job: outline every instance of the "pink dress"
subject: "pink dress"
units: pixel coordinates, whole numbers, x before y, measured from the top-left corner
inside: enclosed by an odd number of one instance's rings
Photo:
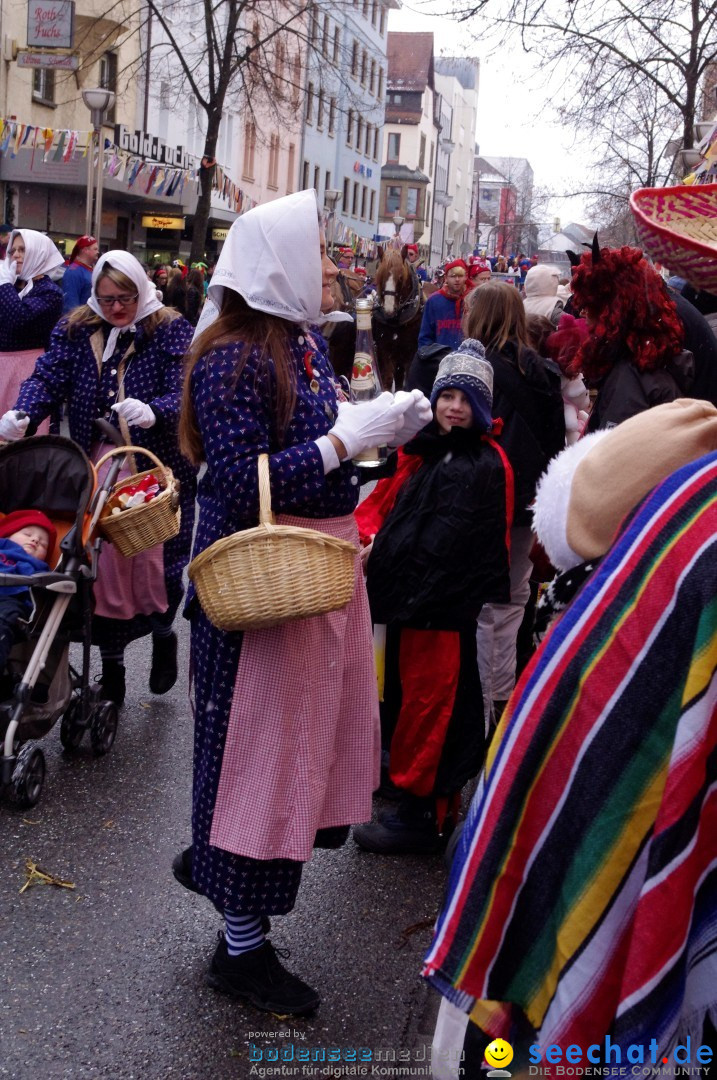
[[[0,415],[14,408],[17,400],[22,382],[32,374],[37,358],[47,351],[41,347],[17,351],[0,353]],[[38,427],[37,434],[47,434],[49,430],[49,420],[45,420]]]

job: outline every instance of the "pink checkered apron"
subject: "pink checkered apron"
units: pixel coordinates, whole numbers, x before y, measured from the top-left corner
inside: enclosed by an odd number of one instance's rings
[[[17,400],[22,382],[32,374],[37,358],[44,354],[45,350],[41,348],[0,353],[0,415],[13,408]],[[38,426],[37,434],[47,434],[49,430],[49,419]]]
[[[352,601],[345,609],[263,630],[244,632],[209,843],[233,853],[258,859],[285,858],[305,862],[311,857],[316,830],[365,821],[371,817],[371,796],[379,781],[380,749],[379,716],[370,613],[358,554],[355,567],[356,585]],[[309,521],[281,514],[279,523],[313,528],[359,544],[354,516]]]

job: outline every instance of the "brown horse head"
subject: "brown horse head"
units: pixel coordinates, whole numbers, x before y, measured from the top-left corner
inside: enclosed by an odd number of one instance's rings
[[[399,309],[408,301],[410,301],[415,291],[414,281],[415,275],[410,264],[406,258],[406,245],[400,251],[390,247],[382,252],[374,280],[378,304],[382,309],[386,318],[397,317]]]

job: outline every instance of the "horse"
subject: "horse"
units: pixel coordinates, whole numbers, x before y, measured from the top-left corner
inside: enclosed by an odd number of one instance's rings
[[[424,305],[424,295],[422,287],[413,267],[407,258],[407,249],[405,244],[400,250],[390,247],[381,251],[374,281],[376,297],[372,318],[372,329],[381,379],[384,387],[389,389],[394,385],[396,390],[402,389],[406,373],[416,352]]]

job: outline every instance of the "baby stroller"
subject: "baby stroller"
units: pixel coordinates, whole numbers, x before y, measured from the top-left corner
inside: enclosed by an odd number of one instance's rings
[[[61,716],[60,740],[67,751],[77,749],[87,731],[94,754],[106,754],[113,745],[118,725],[118,709],[112,701],[100,700],[98,687],[90,681],[92,594],[101,542],[95,535],[95,524],[123,460],[119,457],[98,489],[95,470],[80,446],[65,437],[47,435],[22,440],[0,447],[0,511],[8,513],[16,509],[40,509],[51,519],[57,531],[56,549],[46,557],[52,571],[25,578],[0,574],[0,584],[28,584],[35,607],[27,623],[20,623],[21,641],[12,648],[6,672],[0,673],[0,741],[4,745],[0,766],[0,791],[5,789],[11,802],[18,807],[29,808],[38,802],[45,778],[45,756],[37,741],[47,734]],[[75,670],[69,663],[70,641],[82,642],[81,670]]]

